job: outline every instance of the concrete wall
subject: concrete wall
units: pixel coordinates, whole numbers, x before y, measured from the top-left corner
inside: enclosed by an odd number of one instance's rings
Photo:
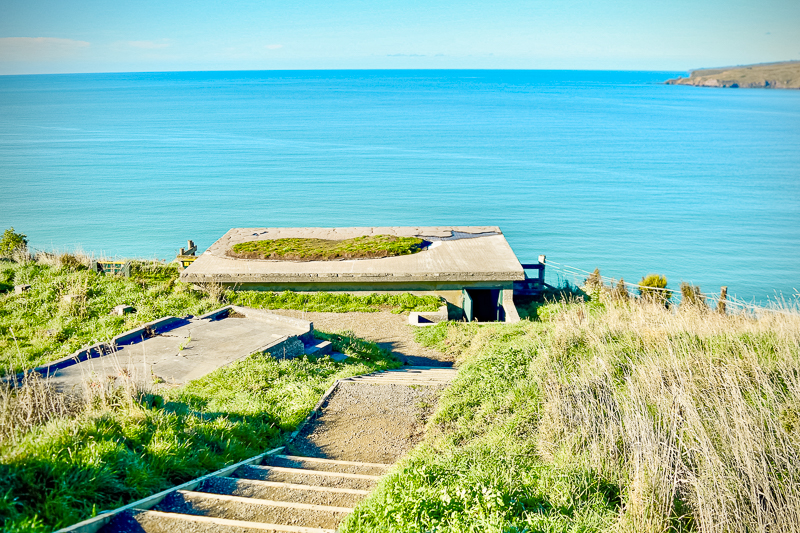
[[[503,289],[507,291],[513,291],[513,281],[497,282],[479,281],[481,282],[439,283],[289,283],[284,284],[264,283],[239,283],[221,284],[225,287],[237,290],[249,290],[283,292],[288,290],[295,292],[344,292],[356,295],[379,294],[401,294],[410,293],[418,296],[431,295],[440,296],[453,306],[462,307],[462,292],[463,288],[478,289]]]

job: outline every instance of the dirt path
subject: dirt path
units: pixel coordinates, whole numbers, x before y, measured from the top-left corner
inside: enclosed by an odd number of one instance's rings
[[[426,421],[433,411],[444,386],[413,386],[394,384],[342,382],[323,406],[317,419],[306,425],[289,446],[290,454],[339,460],[392,464],[422,440]]]
[[[292,310],[270,310],[270,313],[299,318],[313,322],[315,329],[328,332],[337,332],[346,330],[353,331],[356,336],[378,343],[382,348],[391,350],[400,359],[413,366],[452,366],[453,359],[433,349],[427,348],[418,343],[414,339],[413,326],[408,325],[408,313],[394,314],[388,311],[369,313],[352,312],[346,313],[308,312]]]

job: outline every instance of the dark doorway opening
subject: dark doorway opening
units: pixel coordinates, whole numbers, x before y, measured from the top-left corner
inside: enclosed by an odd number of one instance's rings
[[[505,320],[505,314],[501,304],[502,294],[502,289],[464,289],[464,310],[466,321],[490,322],[501,321]]]

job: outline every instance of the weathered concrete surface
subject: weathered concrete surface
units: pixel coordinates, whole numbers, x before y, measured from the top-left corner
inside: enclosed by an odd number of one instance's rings
[[[324,290],[324,286],[350,286],[354,289],[392,290],[393,284],[403,285],[403,289],[410,290],[416,285],[419,289],[452,288],[469,284],[492,282],[499,283],[525,279],[522,267],[498,227],[375,227],[368,228],[233,228],[215,243],[181,274],[181,281],[197,283],[252,284],[310,284],[305,290]],[[427,237],[435,241],[428,249],[415,254],[374,259],[299,262],[287,261],[227,258],[226,253],[234,244],[247,241],[284,238],[305,238],[346,239],[358,236],[380,234]]]
[[[221,314],[210,314],[211,318],[199,318],[180,321],[176,327],[144,339],[131,339],[129,344],[117,344],[109,354],[56,369],[49,374],[52,383],[62,390],[69,390],[82,386],[85,380],[113,381],[120,379],[143,380],[149,382],[155,380],[168,385],[185,383],[203,376],[217,369],[256,352],[269,352],[276,357],[292,357],[303,353],[303,340],[310,342],[313,326],[310,322],[269,314],[264,311],[232,306],[239,317],[214,318]]]

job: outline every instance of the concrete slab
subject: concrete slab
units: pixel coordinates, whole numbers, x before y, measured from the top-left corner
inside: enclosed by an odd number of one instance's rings
[[[108,354],[54,369],[48,373],[52,383],[61,390],[67,391],[80,387],[86,379],[105,381],[126,379],[162,382],[167,385],[179,385],[198,378],[256,352],[269,352],[276,357],[283,357],[288,349],[294,355],[299,344],[301,354],[303,341],[311,343],[313,326],[310,322],[270,314],[263,311],[236,306],[229,306],[237,313],[229,317],[227,312],[215,312],[200,318],[176,321],[172,329],[162,329],[153,336],[146,338],[139,337],[125,344],[116,344]]]
[[[511,282],[525,279],[524,270],[498,227],[489,226],[483,227],[450,226],[444,227],[302,228],[236,228],[229,231],[215,243],[181,274],[181,281],[197,283],[250,284],[310,283],[321,286],[339,284],[370,284],[378,288],[385,284],[414,283],[455,284],[459,286],[466,284],[492,282]],[[234,244],[247,241],[286,238],[310,238],[341,239],[380,234],[421,237],[432,242],[429,248],[415,254],[385,258],[330,261],[287,261],[228,258],[227,253]]]

